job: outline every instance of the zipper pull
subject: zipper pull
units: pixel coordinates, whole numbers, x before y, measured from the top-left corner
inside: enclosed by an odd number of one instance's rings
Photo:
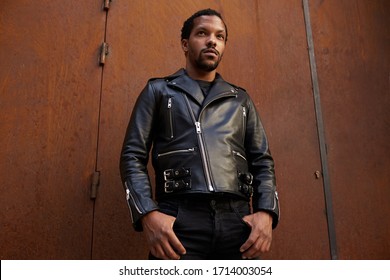
[[[126,188],[126,200],[128,201],[130,198],[130,193],[129,189]]]
[[[199,135],[201,132],[200,122],[195,122],[196,130]]]
[[[172,106],[172,101],[170,97],[168,100],[168,106],[167,106],[169,110]]]
[[[247,108],[243,107],[243,116],[246,117],[246,109]]]

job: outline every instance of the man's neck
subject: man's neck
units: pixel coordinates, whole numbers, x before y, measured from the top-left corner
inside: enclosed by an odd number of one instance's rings
[[[214,70],[210,72],[198,70],[187,66],[186,69],[187,74],[193,79],[196,80],[206,81],[210,82],[214,81],[214,80],[216,76],[216,70]]]

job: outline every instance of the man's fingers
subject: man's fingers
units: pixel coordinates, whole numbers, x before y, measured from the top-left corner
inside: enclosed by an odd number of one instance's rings
[[[242,253],[249,249],[254,243],[256,240],[256,239],[253,234],[254,233],[251,233],[246,241],[240,248],[240,252]]]
[[[186,253],[185,249],[173,231],[168,235],[168,238],[162,245],[166,256],[170,259],[180,259],[181,255],[185,254]]]
[[[156,257],[162,259],[179,259],[181,254],[185,254],[185,249],[175,234],[173,230],[173,225],[176,219],[176,218],[159,212],[157,211],[153,211],[146,215],[142,220],[144,231],[146,235],[149,245],[151,253]]]
[[[180,255],[178,254],[177,254],[168,241],[163,241],[165,242],[157,243],[150,249],[152,254],[153,255],[158,258],[161,259],[171,259],[175,260],[180,259]]]
[[[160,245],[156,245],[156,246],[150,248],[150,251],[153,256],[159,259],[168,259],[168,258],[165,253],[161,246]]]
[[[167,257],[167,259],[171,259],[176,260],[180,259],[180,255],[177,254],[173,249],[169,243],[167,246],[164,246],[164,252]]]
[[[172,234],[170,236],[169,241],[171,245],[176,252],[181,255],[183,255],[187,252],[186,251],[184,247],[177,237],[172,230]]]
[[[268,252],[270,248],[272,240],[272,220],[268,213],[264,213],[259,212],[254,214],[245,216],[242,220],[251,228],[251,232],[246,242],[241,246],[240,250],[243,254],[242,253],[243,258],[255,258],[259,257],[263,253]]]
[[[272,239],[267,236],[261,235],[257,235],[255,240],[250,236],[247,241],[243,244],[240,250],[243,254],[243,258],[255,258],[259,257],[261,253],[264,253],[269,251],[271,246]]]

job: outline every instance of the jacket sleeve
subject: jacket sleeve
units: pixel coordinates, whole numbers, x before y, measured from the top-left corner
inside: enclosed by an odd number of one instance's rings
[[[273,228],[275,228],[279,221],[279,203],[278,194],[276,188],[276,183],[274,167],[274,161],[271,155],[268,142],[264,128],[252,100],[249,97],[248,106],[247,124],[245,142],[247,156],[249,160],[249,170],[253,176],[253,185],[254,191],[252,199],[252,206],[254,211],[265,211],[271,214],[273,218]]]
[[[142,216],[158,208],[155,202],[152,198],[152,189],[147,169],[147,165],[149,160],[149,153],[153,140],[153,130],[156,108],[156,100],[151,82],[149,82],[139,96],[133,109],[124,140],[120,158],[120,167],[121,177],[126,193],[126,199],[129,207],[133,225],[136,231],[142,231],[140,219]]]

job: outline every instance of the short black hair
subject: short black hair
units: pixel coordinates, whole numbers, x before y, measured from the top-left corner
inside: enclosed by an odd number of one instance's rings
[[[227,35],[228,35],[226,23],[224,21],[220,13],[215,10],[208,8],[210,9],[204,9],[199,11],[195,13],[184,22],[181,31],[181,40],[185,39],[189,39],[192,30],[194,25],[194,19],[201,16],[216,16],[220,18],[224,24],[225,28],[226,35],[225,42],[227,41]]]

